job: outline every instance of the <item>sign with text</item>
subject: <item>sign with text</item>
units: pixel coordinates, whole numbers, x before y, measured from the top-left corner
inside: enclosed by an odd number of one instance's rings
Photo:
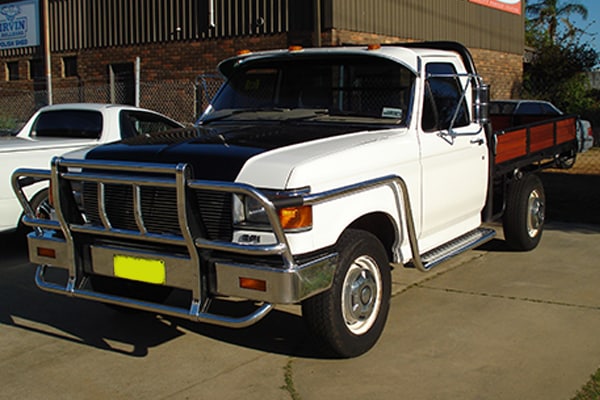
[[[39,5],[38,0],[27,0],[17,2],[0,4],[0,50],[31,46],[36,46],[40,45],[39,12]]]
[[[521,15],[522,5],[521,6],[522,0],[470,0],[470,2],[478,4],[492,8],[497,9],[519,15]]]

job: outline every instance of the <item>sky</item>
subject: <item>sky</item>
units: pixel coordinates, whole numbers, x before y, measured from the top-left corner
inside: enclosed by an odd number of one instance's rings
[[[577,2],[588,9],[588,17],[585,21],[576,16],[572,16],[572,22],[578,27],[582,29],[586,29],[586,32],[594,36],[587,35],[582,38],[587,42],[600,54],[600,0],[561,0],[561,3],[570,2]]]

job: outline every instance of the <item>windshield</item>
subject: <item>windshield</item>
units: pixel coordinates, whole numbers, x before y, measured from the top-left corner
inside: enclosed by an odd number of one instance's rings
[[[397,62],[378,57],[336,54],[325,56],[297,56],[284,59],[252,60],[240,63],[230,78],[213,101],[203,120],[208,121],[218,116],[219,119],[251,112],[270,112],[275,118],[282,119],[281,115],[273,115],[292,111],[289,115],[301,115],[306,118],[307,113],[298,114],[298,110],[318,110],[319,119],[335,116],[364,117],[387,123],[404,123],[408,120],[413,92],[414,74]]]

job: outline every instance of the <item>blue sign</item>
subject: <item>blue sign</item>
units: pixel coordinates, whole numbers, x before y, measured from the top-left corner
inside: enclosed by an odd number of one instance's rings
[[[31,46],[40,46],[38,0],[26,0],[12,3],[7,3],[0,5],[0,50]]]

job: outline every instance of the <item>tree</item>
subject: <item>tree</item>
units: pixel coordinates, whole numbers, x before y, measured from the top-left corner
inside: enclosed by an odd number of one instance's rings
[[[561,46],[553,44],[536,49],[536,54],[530,64],[526,66],[524,73],[523,88],[523,97],[543,99],[550,101],[565,112],[574,113],[581,113],[593,106],[595,102],[591,96],[589,80],[582,72],[590,70],[598,58],[597,53],[586,45],[579,45]]]
[[[549,100],[566,112],[573,113],[582,113],[587,110],[597,107],[597,102],[592,95],[589,81],[582,73],[591,70],[598,62],[598,53],[587,43],[582,40],[586,32],[575,27],[569,20],[569,15],[578,14],[583,18],[587,17],[587,8],[577,3],[561,3],[557,0],[540,0],[535,3],[526,5],[527,17],[526,24],[526,42],[536,50],[532,62],[525,66],[522,97],[526,97]]]
[[[538,38],[554,44],[558,42],[558,27],[561,20],[567,23],[567,35],[573,35],[575,34],[569,21],[569,16],[576,14],[581,16],[584,20],[587,19],[588,11],[586,7],[578,3],[573,2],[569,3],[560,3],[559,0],[539,0],[535,3],[526,5],[526,12],[529,17],[528,19],[529,29],[535,29],[536,32],[542,35]]]

